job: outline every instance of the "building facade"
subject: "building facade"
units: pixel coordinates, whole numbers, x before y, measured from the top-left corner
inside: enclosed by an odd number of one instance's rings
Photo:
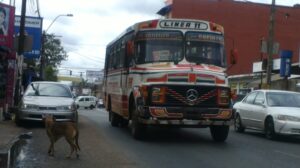
[[[270,14],[270,4],[255,3],[247,1],[221,0],[170,0],[166,2],[166,6],[157,13],[166,17],[177,18],[185,18],[207,20],[224,26],[225,34],[226,55],[229,56],[231,49],[237,49],[238,53],[238,59],[237,64],[233,65],[228,71],[228,74],[232,76],[239,76],[238,79],[232,78],[231,79],[251,84],[251,81],[256,80],[257,88],[260,80],[259,74],[253,74],[253,62],[259,62],[264,59],[267,59],[267,54],[262,52],[261,51],[261,47],[262,41],[268,39]],[[300,44],[300,5],[296,3],[293,7],[283,6],[276,6],[274,40],[275,42],[279,43],[279,50],[292,50],[293,52],[292,62],[294,66],[292,69],[292,74],[300,74],[299,66]],[[247,81],[243,81],[242,74],[245,74]],[[273,59],[279,58],[278,54],[273,55]],[[234,83],[233,85],[237,86],[240,84]],[[243,87],[247,88],[247,85],[243,84]],[[252,75],[254,79],[249,79]],[[265,75],[262,75],[264,79],[265,81]]]

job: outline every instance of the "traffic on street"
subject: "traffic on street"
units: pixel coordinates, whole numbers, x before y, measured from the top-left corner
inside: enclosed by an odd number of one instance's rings
[[[74,1],[60,0],[43,1],[37,0],[0,0],[0,168],[140,168],[300,168],[300,59],[299,55],[300,27],[300,0],[295,0],[132,0],[128,1],[114,0],[107,1],[91,0],[78,0]]]
[[[264,137],[264,134],[258,131],[248,131],[242,134],[235,132],[233,128],[230,129],[229,137],[225,143],[217,143],[213,141],[210,135],[209,129],[185,128],[164,129],[150,128],[146,131],[150,132],[143,141],[138,141],[132,138],[129,128],[116,128],[111,126],[108,120],[108,113],[104,108],[90,110],[79,110],[79,141],[80,151],[78,160],[74,157],[70,159],[65,158],[69,151],[69,146],[64,139],[59,140],[55,145],[55,151],[56,155],[54,157],[48,156],[47,150],[50,143],[45,130],[43,123],[28,124],[25,128],[32,133],[32,138],[27,140],[27,143],[22,150],[18,162],[18,167],[39,167],[43,168],[62,167],[72,167],[76,168],[87,167],[118,167],[143,168],[162,167],[167,168],[196,167],[220,167],[224,168],[239,167],[249,168],[258,167],[265,167],[280,168],[285,167],[294,168],[298,168],[300,161],[299,138],[282,137],[275,141],[269,140]]]

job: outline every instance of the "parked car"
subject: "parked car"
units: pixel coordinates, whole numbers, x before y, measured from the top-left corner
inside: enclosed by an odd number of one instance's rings
[[[32,82],[27,88],[18,107],[18,109],[14,116],[15,123],[18,125],[22,125],[24,120],[42,121],[43,115],[48,114],[53,115],[56,119],[56,121],[73,121],[78,122],[78,114],[72,93],[70,89],[67,85],[57,82]]]
[[[97,107],[97,98],[93,96],[80,96],[78,97],[77,97],[75,101],[77,108],[80,108],[81,107],[93,109],[93,108]]]
[[[103,108],[104,106],[103,101],[104,100],[100,98],[99,100],[98,98],[97,104],[98,108]]]
[[[264,131],[266,138],[273,139],[277,137],[277,135],[289,135],[300,136],[300,93],[296,92],[275,90],[257,90],[248,94],[241,102],[237,102],[233,107],[236,111],[234,127],[237,132],[243,132],[247,129],[254,129]]]

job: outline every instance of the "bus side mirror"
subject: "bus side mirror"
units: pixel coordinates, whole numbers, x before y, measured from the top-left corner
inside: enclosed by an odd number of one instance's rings
[[[230,64],[234,65],[235,63],[236,65],[238,57],[238,53],[237,49],[231,49],[230,52],[230,61],[229,59],[230,63]]]
[[[133,41],[128,41],[126,44],[126,52],[127,56],[132,56],[134,53],[134,45]]]

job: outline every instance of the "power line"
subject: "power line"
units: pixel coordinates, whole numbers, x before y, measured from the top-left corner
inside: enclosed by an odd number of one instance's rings
[[[94,58],[84,55],[83,55],[80,53],[73,51],[71,51],[71,52],[83,57],[87,58],[93,61],[104,63],[104,60],[97,60]],[[71,49],[73,48],[71,47],[70,47]]]
[[[101,70],[104,68],[98,68],[84,67],[58,67],[58,69],[66,69],[64,70],[72,69],[76,69],[80,70],[81,69],[97,69]]]

